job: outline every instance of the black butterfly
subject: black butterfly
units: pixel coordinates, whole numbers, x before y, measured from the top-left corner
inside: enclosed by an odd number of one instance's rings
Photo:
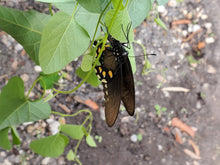
[[[96,74],[102,83],[103,84],[103,88],[105,100],[105,116],[107,124],[109,127],[113,126],[116,120],[119,111],[121,99],[129,115],[134,115],[135,107],[135,95],[134,82],[131,65],[128,56],[128,52],[125,48],[127,46],[114,38],[108,33],[108,38],[109,44],[106,44],[99,60],[100,65],[95,67]],[[99,44],[95,55],[99,54],[102,44]],[[128,34],[126,37],[128,38]]]

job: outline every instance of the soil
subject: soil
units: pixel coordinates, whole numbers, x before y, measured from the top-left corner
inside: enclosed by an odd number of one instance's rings
[[[120,111],[118,118],[114,126],[109,128],[102,118],[104,109],[103,104],[103,96],[101,84],[97,89],[85,83],[79,90],[72,94],[68,95],[60,95],[50,101],[53,111],[65,112],[57,105],[60,103],[65,105],[71,110],[76,111],[82,109],[89,108],[75,100],[75,96],[85,99],[91,99],[100,106],[99,110],[91,110],[94,116],[92,132],[92,135],[102,137],[101,143],[96,140],[97,148],[90,148],[83,139],[77,154],[82,164],[95,165],[146,165],[150,164],[155,165],[215,165],[220,164],[220,84],[220,58],[219,54],[220,50],[219,32],[220,22],[220,3],[216,0],[211,1],[205,0],[186,0],[175,5],[172,0],[165,7],[165,11],[161,12],[160,17],[165,23],[169,30],[164,30],[151,20],[146,20],[135,30],[135,39],[143,44],[149,53],[155,53],[157,56],[147,56],[150,62],[153,70],[147,74],[142,74],[143,66],[143,56],[136,57],[137,71],[134,76],[135,81],[136,99],[136,113],[134,117],[129,117],[126,111]],[[25,82],[25,86],[27,91],[38,75],[34,69],[34,64],[24,53],[22,49],[19,49],[19,44],[4,32],[0,31],[0,88],[1,90],[10,78],[16,75],[21,76]],[[34,153],[27,147],[31,140],[36,137],[31,129],[35,128],[46,121],[41,121],[25,125],[21,125],[17,127],[22,139],[22,144],[18,147],[14,146],[12,151],[5,151],[0,148],[0,164],[73,164],[73,162],[67,161],[65,157],[69,149],[74,148],[76,141],[72,141],[67,147],[64,154],[58,158],[44,158]],[[34,8],[46,12],[45,5],[31,1],[1,1],[0,5],[8,6],[25,10]],[[63,80],[67,85],[62,90],[72,89],[80,80],[74,73],[75,69],[81,64],[75,60],[64,69],[70,75],[71,80]],[[194,35],[188,42],[183,42],[183,38],[187,38],[190,34],[190,24],[183,24],[171,26],[172,22],[181,19],[192,20],[192,25],[197,25],[204,30]],[[171,120],[176,117],[196,131],[194,138],[179,129],[171,126]],[[66,123],[80,123],[85,116],[85,113],[76,118],[67,118]],[[177,92],[169,91],[164,87],[182,87],[189,90],[188,92],[176,91]],[[135,43],[134,47],[135,55],[139,55],[143,54],[141,47]],[[154,107],[157,104],[162,107],[166,107],[166,111],[162,112],[158,115]],[[193,141],[201,152],[195,156],[195,152],[189,140]],[[197,49],[200,42],[205,42],[205,47],[201,49]],[[175,137],[177,131],[182,141],[181,145]],[[136,141],[131,137],[136,137],[140,134],[143,138]],[[192,54],[197,62],[192,62],[188,59]],[[41,135],[48,131],[47,126]],[[185,150],[193,152],[188,155]],[[207,39],[214,39],[213,43]],[[52,116],[51,118],[57,119],[57,117]],[[187,33],[186,37],[183,33]]]

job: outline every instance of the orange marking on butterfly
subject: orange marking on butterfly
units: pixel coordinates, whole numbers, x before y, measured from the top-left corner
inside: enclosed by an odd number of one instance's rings
[[[113,76],[113,74],[111,70],[110,71],[109,69],[108,74],[111,79]]]
[[[100,67],[98,68],[100,73],[102,72],[102,68]]]
[[[105,77],[106,76],[106,72],[104,70],[102,73],[103,77]]]

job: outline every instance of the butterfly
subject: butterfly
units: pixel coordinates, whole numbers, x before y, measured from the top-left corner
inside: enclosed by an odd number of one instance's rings
[[[102,83],[105,101],[104,106],[105,104],[105,116],[106,122],[109,127],[113,126],[117,118],[119,111],[121,100],[123,103],[125,108],[129,115],[133,116],[135,111],[135,92],[133,75],[131,65],[128,56],[128,51],[124,48],[127,47],[125,43],[122,43],[108,34],[108,40],[110,42],[106,44],[99,60],[100,64],[95,67],[95,71],[97,76]],[[96,51],[96,56],[99,54],[102,46],[102,44],[99,44]]]

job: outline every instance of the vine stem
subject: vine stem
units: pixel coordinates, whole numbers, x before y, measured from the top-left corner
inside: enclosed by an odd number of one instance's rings
[[[49,5],[49,11],[51,16],[53,16],[52,8],[52,4],[50,2]]]
[[[80,113],[84,112],[89,113],[90,116],[92,116],[92,115],[91,111],[84,109],[82,110],[81,110],[73,114],[63,114],[59,112],[53,111],[51,111],[51,113],[59,115],[63,117],[74,117],[78,115]]]
[[[32,85],[28,92],[27,97],[26,95],[26,100],[28,100],[32,102],[35,102],[42,99],[45,95],[46,89],[45,91],[46,87],[45,82],[43,81],[41,77],[38,77]],[[40,98],[36,100],[30,100],[29,97],[30,93],[38,81],[40,81],[41,79],[43,83],[43,87],[44,91]]]

